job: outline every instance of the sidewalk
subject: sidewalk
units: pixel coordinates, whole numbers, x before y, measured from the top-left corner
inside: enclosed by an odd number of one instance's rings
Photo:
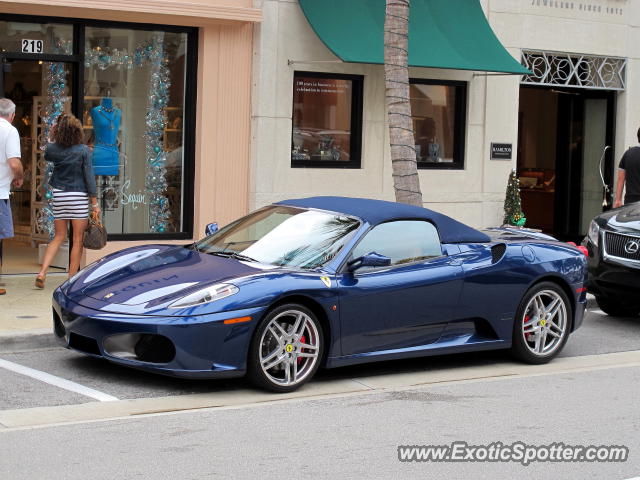
[[[67,273],[52,273],[47,276],[46,286],[44,290],[34,288],[35,275],[1,275],[0,282],[4,283],[7,294],[0,297],[0,351],[3,347],[14,346],[19,342],[24,342],[31,346],[50,341],[53,342],[52,327],[51,301],[53,290],[67,279]]]

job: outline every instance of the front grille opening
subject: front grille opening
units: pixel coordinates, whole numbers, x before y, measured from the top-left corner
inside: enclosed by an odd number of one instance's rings
[[[608,255],[630,260],[636,262],[640,262],[640,248],[637,247],[640,243],[640,237],[615,233],[607,231],[605,233],[605,250]]]
[[[169,363],[175,358],[176,352],[175,347],[171,340],[164,336],[155,334],[131,333],[110,335],[104,342],[103,346],[106,354],[119,358],[150,363]]]
[[[101,355],[101,353],[97,342],[95,339],[72,332],[71,331],[69,339],[69,347],[76,350],[95,355]]]
[[[161,335],[149,334],[143,334],[135,346],[135,353],[139,360],[152,363],[169,363],[174,359],[176,352],[175,347],[171,341],[168,338]]]
[[[55,309],[53,309],[53,324],[54,334],[59,338],[63,338],[65,335],[65,328],[61,319],[59,315]]]
[[[502,243],[494,245],[491,247],[492,259],[492,263],[496,263],[500,260],[502,259],[506,250],[506,244]]]

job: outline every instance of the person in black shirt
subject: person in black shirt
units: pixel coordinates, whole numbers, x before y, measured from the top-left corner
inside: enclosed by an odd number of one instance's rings
[[[624,154],[619,165],[616,193],[613,207],[616,208],[623,205],[622,198],[623,187],[626,187],[624,199],[624,204],[634,203],[640,201],[640,146],[636,146],[628,149]],[[640,127],[637,133],[638,141],[640,144]]]

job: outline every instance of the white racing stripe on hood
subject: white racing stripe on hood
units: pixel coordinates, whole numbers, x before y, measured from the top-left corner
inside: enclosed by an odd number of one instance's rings
[[[171,285],[155,289],[149,291],[135,296],[121,303],[124,305],[136,305],[148,302],[152,300],[160,298],[164,296],[190,287],[198,283],[199,282],[190,282],[186,283],[183,283]]]
[[[159,249],[148,249],[123,255],[115,259],[109,261],[98,267],[89,275],[84,279],[83,283],[88,283],[104,276],[116,270],[134,262],[154,254],[160,251]]]

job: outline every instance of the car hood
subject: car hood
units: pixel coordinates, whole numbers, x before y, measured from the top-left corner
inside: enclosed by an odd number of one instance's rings
[[[605,228],[612,231],[632,233],[636,233],[640,232],[640,202],[638,202],[605,212],[596,217],[595,220],[601,228]]]
[[[148,308],[153,306],[166,305],[192,292],[207,286],[275,269],[274,267],[201,253],[184,246],[175,247],[162,245],[152,245],[128,249],[107,257],[86,269],[76,278],[71,281],[64,292],[66,296],[77,303],[86,304],[87,298],[98,300],[104,305],[136,306],[144,304]],[[121,309],[106,308],[102,310],[121,311]]]

